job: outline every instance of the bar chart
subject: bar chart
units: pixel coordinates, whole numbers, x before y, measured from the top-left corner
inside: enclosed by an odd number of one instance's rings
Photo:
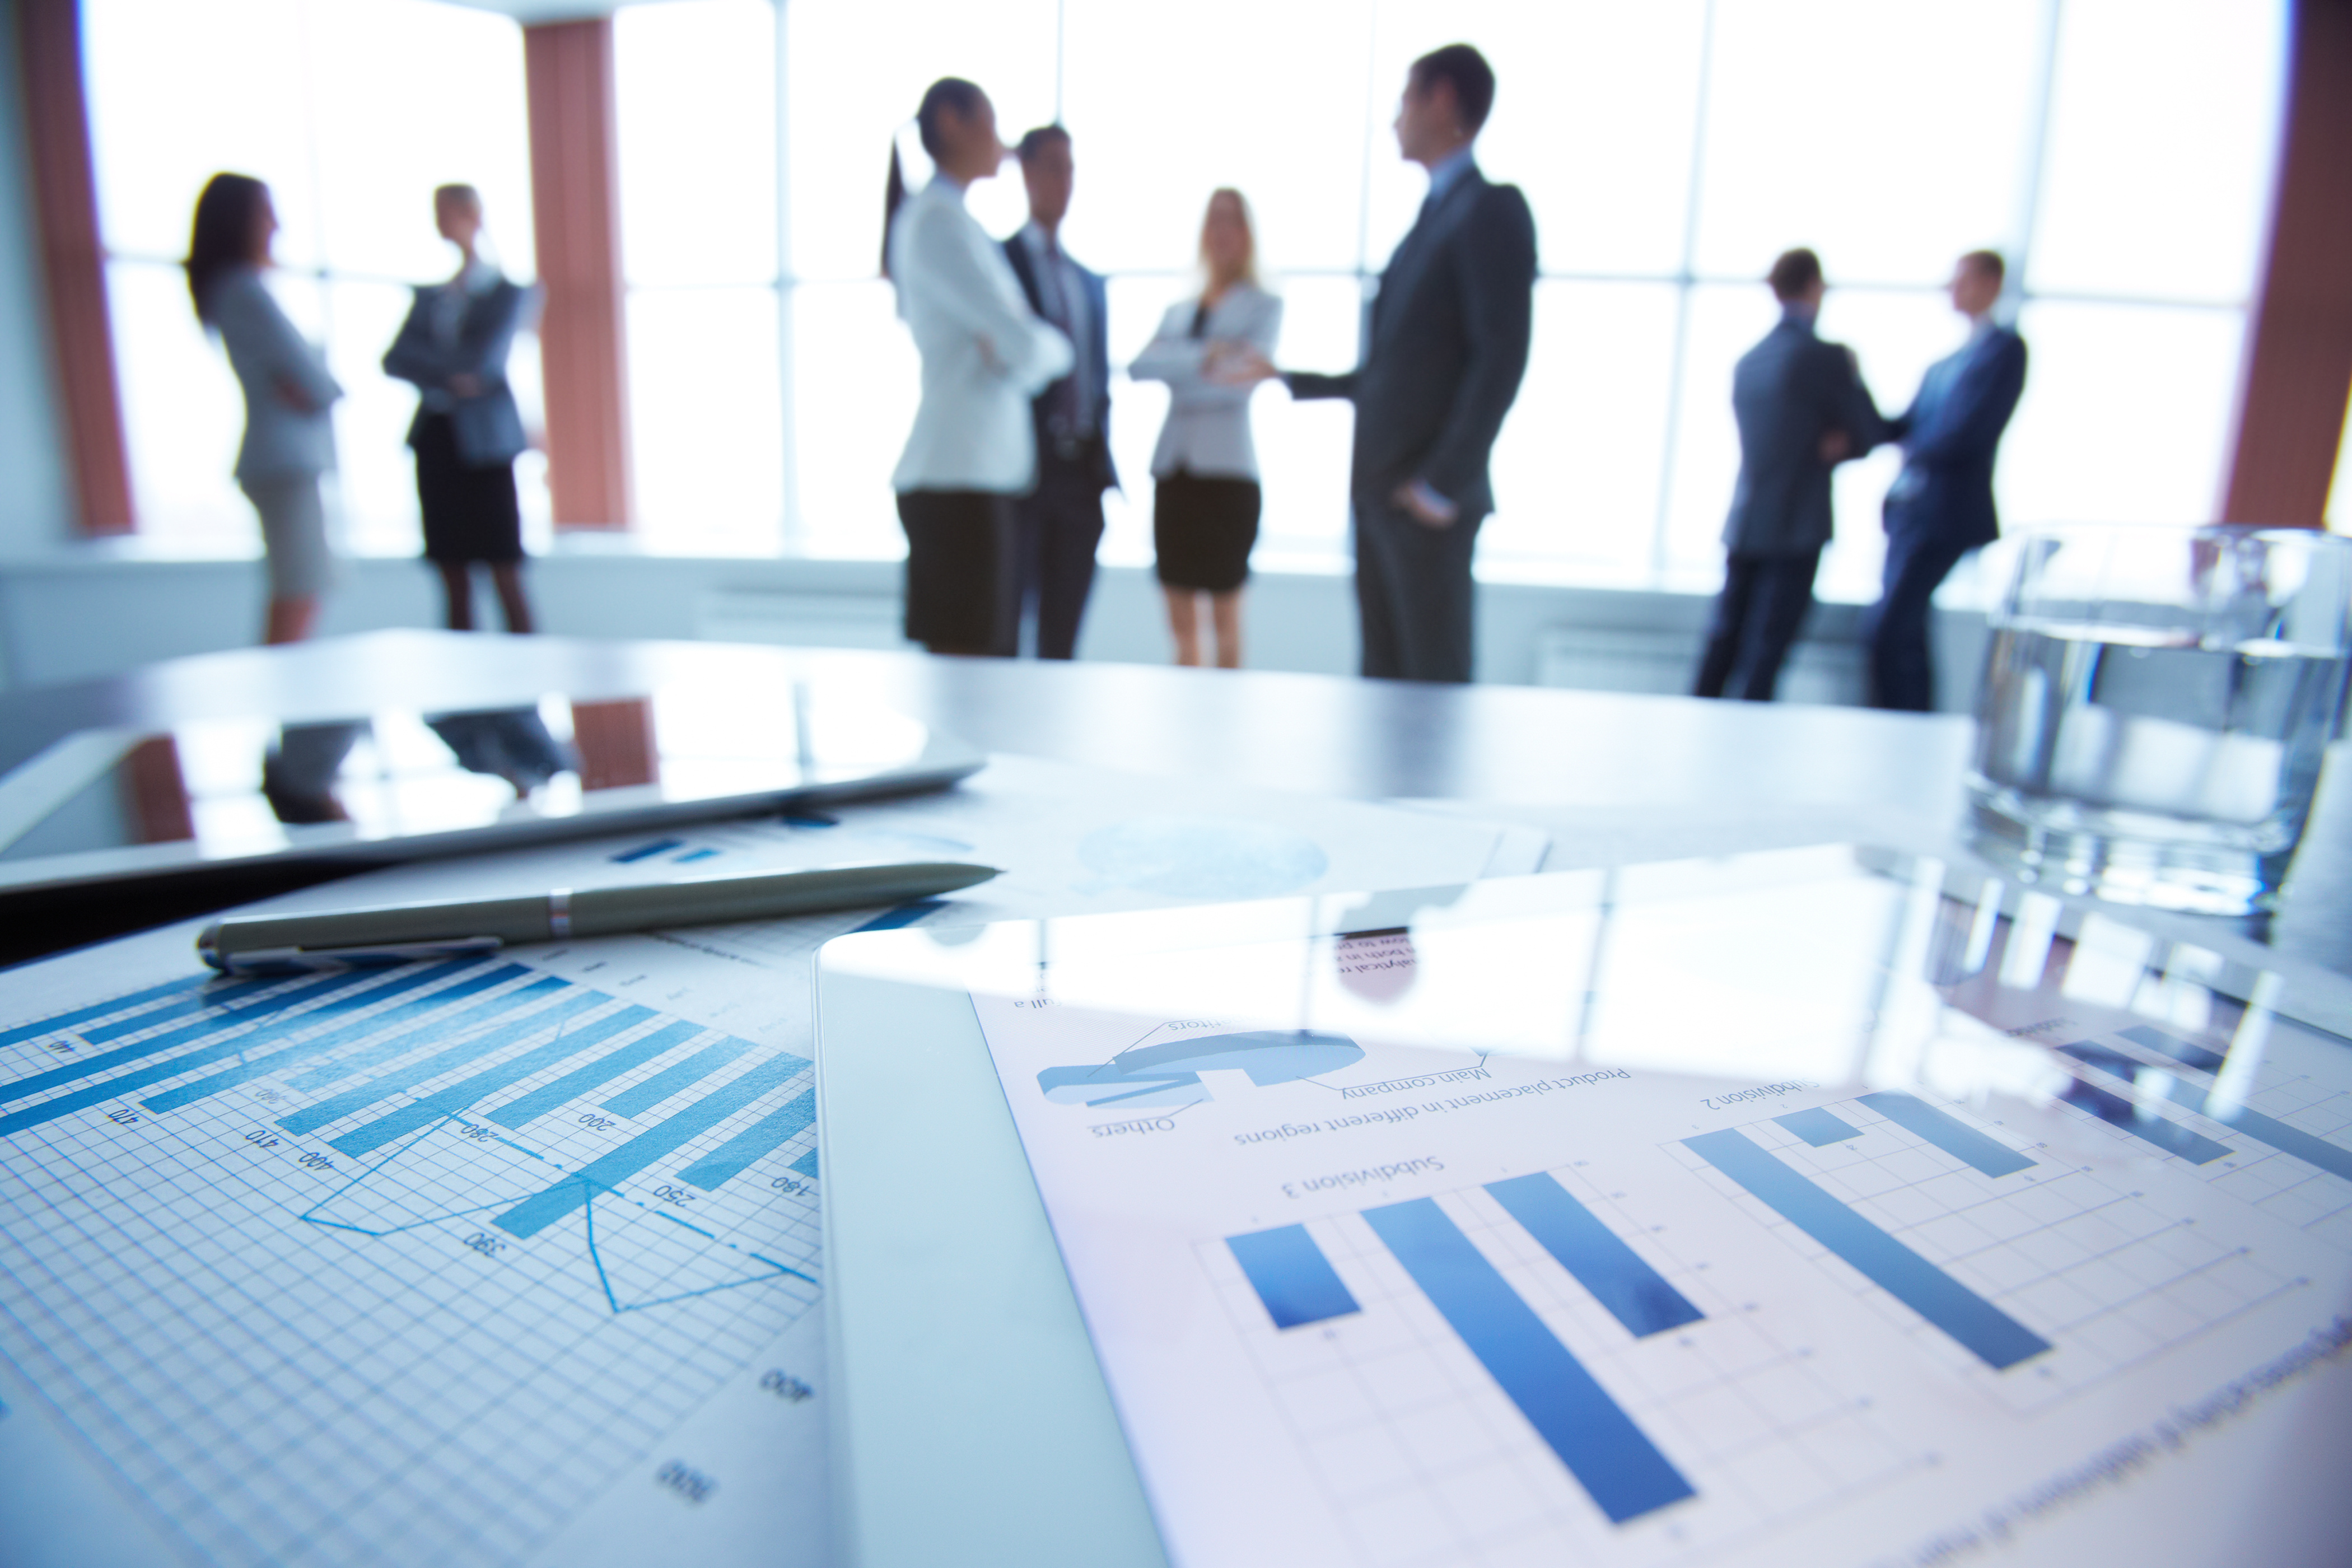
[[[13,1179],[0,1194],[0,1349],[205,1561],[514,1561],[821,1297],[812,1068],[807,1059],[523,964],[494,959],[220,983],[188,977],[0,1030],[0,1139]],[[152,1375],[127,1383],[109,1369],[136,1363]]]
[[[2017,1130],[1979,1125],[1964,1112],[1909,1093],[1878,1092],[1678,1141],[1669,1156],[1811,1260],[1826,1279],[1858,1298],[1930,1355],[2018,1410],[2041,1407],[2296,1288],[2294,1271],[2271,1266],[2196,1220],[2132,1167],[2060,1159],[2039,1141],[2020,1148]],[[2217,1154],[2181,1139],[2135,1131],[2135,1145],[2173,1155],[2187,1172]]]
[[[1798,1345],[1786,1342],[1705,1269],[1654,1247],[1613,1201],[1574,1169],[1508,1177],[1471,1188],[1232,1237],[1199,1250],[1202,1262],[1301,1447],[1371,1563],[1473,1560],[1505,1542],[1610,1545],[1622,1531],[1666,1531],[1654,1545],[1721,1540],[1900,1471],[1916,1460]]]

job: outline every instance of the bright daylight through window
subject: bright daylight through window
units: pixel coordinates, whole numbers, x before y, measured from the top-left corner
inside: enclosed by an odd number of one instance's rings
[[[1711,587],[1738,451],[1727,401],[1730,365],[1772,320],[1761,273],[1785,247],[1816,247],[1832,283],[1822,331],[1853,345],[1881,405],[1897,409],[1963,330],[1938,290],[1958,252],[1993,244],[2015,261],[2033,373],[2001,461],[2000,499],[2008,523],[2202,521],[2217,502],[2246,309],[2266,216],[2282,69],[2284,5],[2246,0],[1658,0],[1636,7],[1591,0],[1195,0],[1178,25],[1133,1],[676,0],[623,7],[615,22],[629,402],[640,541],[656,551],[890,557],[902,549],[887,479],[915,406],[915,357],[876,268],[887,153],[930,79],[962,74],[989,89],[1008,134],[1059,118],[1073,132],[1079,178],[1067,246],[1109,279],[1113,360],[1132,356],[1190,279],[1207,192],[1232,184],[1250,196],[1286,311],[1282,363],[1323,370],[1352,363],[1367,289],[1417,209],[1422,176],[1398,161],[1388,124],[1408,61],[1458,37],[1487,50],[1502,79],[1481,163],[1530,197],[1542,261],[1530,373],[1494,456],[1499,510],[1481,540],[1481,572],[1495,578]],[[239,536],[252,526],[228,479],[236,395],[171,271],[202,178],[227,167],[268,179],[285,216],[280,289],[354,395],[337,413],[342,502],[361,548],[413,549],[415,508],[400,437],[409,395],[374,370],[412,282],[446,273],[425,194],[450,178],[481,185],[508,270],[530,273],[530,200],[520,30],[499,16],[424,0],[89,0],[89,68],[110,270],[142,531],[165,542]],[[1255,404],[1267,498],[1261,567],[1336,570],[1345,556],[1347,410],[1264,392]],[[1107,561],[1150,559],[1148,460],[1165,392],[1119,382],[1112,441],[1130,492],[1112,498]],[[1844,468],[1824,593],[1863,598],[1874,584],[1891,452]],[[1022,217],[1018,178],[976,188],[974,208],[1000,234]],[[545,489],[531,468],[525,484],[544,531]]]

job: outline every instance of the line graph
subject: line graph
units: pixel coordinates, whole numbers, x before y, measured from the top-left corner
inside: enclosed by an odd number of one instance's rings
[[[0,1349],[200,1557],[228,1563],[514,1562],[821,1297],[811,1069],[806,1059],[509,962],[493,959],[225,984],[184,979],[0,1029]],[[624,1115],[608,1105],[691,1059],[705,1065]]]

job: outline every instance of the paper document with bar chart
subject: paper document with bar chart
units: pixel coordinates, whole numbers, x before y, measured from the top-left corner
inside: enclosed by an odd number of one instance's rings
[[[2204,1562],[2196,1531],[2265,1556],[2261,1477],[2352,1405],[2352,1048],[2179,982],[2193,961],[2146,939],[2128,962],[1895,883],[1787,889],[1779,950],[1744,966],[1704,937],[1723,917],[1661,904],[1042,966],[1033,990],[974,988],[974,1003],[1161,1531],[1179,1564],[1939,1563],[1977,1560]],[[1930,984],[1918,966],[1978,927],[1975,979]],[[1470,1035],[1516,1036],[1518,1050],[1443,1049],[1449,1015]]]

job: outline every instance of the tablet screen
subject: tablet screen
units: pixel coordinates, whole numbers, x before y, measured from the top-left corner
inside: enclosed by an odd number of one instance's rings
[[[2299,1434],[2344,1405],[2352,1308],[2352,1044],[2282,1015],[2279,982],[2111,917],[1885,855],[1843,847],[1499,882],[1325,908],[1307,900],[1201,915],[989,927],[958,959],[1171,1560],[1183,1563],[1958,1562],[1999,1546],[2053,1560],[2171,1561],[2206,1536],[2248,1556],[2344,1521],[2341,1490]]]
[[[749,692],[684,685],[596,701],[550,694],[526,705],[433,713],[385,710],[341,720],[285,724],[257,717],[191,721],[163,732],[87,731],[68,737],[0,783],[0,887],[87,870],[97,874],[279,855],[364,851],[378,858],[447,835],[526,837],[612,816],[704,806],[913,773],[952,762],[950,747],[916,721],[890,711],[823,705],[791,689]]]

